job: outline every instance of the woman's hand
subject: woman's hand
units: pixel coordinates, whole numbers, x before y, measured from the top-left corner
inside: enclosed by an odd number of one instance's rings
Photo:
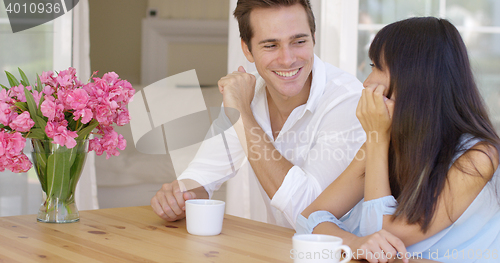
[[[372,143],[375,135],[377,142],[380,140],[389,140],[390,136],[390,128],[392,123],[392,119],[394,107],[394,101],[385,97],[384,93],[386,92],[387,87],[375,84],[364,89],[361,97],[358,103],[356,114],[361,124],[367,135],[367,141]]]
[[[371,263],[384,262],[392,262],[397,259],[402,259],[406,263],[410,261],[405,257],[407,253],[404,243],[397,237],[383,229],[373,234],[363,237],[358,237],[351,241],[349,245],[353,253],[353,258],[358,259],[356,260],[364,259]]]

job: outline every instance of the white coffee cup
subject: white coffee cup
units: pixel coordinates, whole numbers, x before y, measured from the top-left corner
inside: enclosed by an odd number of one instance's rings
[[[352,250],[346,245],[342,245],[343,240],[338,237],[328,235],[314,234],[302,234],[293,236],[293,248],[291,251],[291,258],[294,259],[294,263],[342,263],[349,262],[352,258]],[[341,262],[340,260],[342,255],[346,256]]]
[[[206,236],[217,235],[221,233],[222,227],[225,208],[225,201],[202,199],[193,199],[185,201],[186,213],[186,223],[187,231],[191,234],[195,235]]]

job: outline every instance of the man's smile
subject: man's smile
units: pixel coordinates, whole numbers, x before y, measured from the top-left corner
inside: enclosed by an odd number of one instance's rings
[[[291,77],[296,75],[302,68],[297,69],[292,71],[272,71],[279,76],[284,77]]]

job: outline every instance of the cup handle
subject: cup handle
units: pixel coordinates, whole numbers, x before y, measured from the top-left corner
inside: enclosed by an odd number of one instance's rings
[[[349,262],[352,258],[352,252],[349,246],[345,245],[342,245],[337,248],[337,252],[339,250],[341,250],[345,251],[346,258],[343,260],[338,263],[345,263]]]

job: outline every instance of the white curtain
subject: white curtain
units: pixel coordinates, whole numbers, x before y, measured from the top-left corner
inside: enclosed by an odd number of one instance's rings
[[[250,178],[247,172],[239,172],[238,174],[227,182],[226,195],[226,213],[235,216],[247,218],[254,218],[251,213],[251,197],[260,197],[260,193],[257,188],[256,191],[251,191],[250,186]],[[241,48],[241,43],[237,21],[232,14],[236,6],[237,0],[230,0],[229,17],[228,51],[228,73],[232,72],[237,70],[239,66],[244,66],[247,72],[251,72],[256,71],[255,65],[246,59]],[[262,207],[256,208],[265,214],[266,208],[263,204]],[[262,218],[267,218],[264,214]]]
[[[77,70],[80,80],[85,83],[91,74],[90,63],[89,18],[89,9],[88,0],[80,0],[78,4],[73,9],[73,42],[72,63],[73,67]],[[97,189],[96,182],[95,159],[95,154],[93,151],[88,154],[85,166],[79,182],[77,186],[75,197],[78,209],[83,210],[98,209]]]

